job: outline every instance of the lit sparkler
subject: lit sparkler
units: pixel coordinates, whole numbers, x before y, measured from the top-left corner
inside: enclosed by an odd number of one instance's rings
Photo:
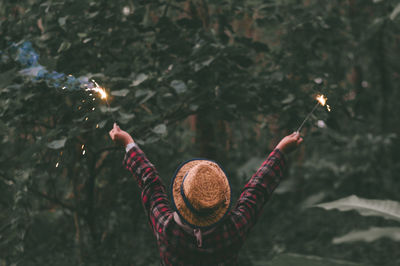
[[[101,88],[97,82],[92,79],[91,81],[94,83],[95,87],[91,88],[87,88],[86,91],[93,91],[99,93],[101,97],[101,99],[105,99],[107,101],[107,105],[108,103],[107,98],[108,96],[106,92],[103,88]]]
[[[108,100],[108,96],[105,90],[101,87],[99,85],[96,81],[92,79],[91,82],[96,86],[91,88],[86,88],[86,91],[92,91],[96,92],[100,95],[101,99],[103,99],[105,100],[108,107],[108,109],[111,114],[113,118],[114,121],[115,119],[113,113],[111,112],[111,108],[109,103]],[[96,110],[95,109],[93,106],[92,111]],[[94,101],[95,101],[95,98],[91,99]],[[92,96],[92,94],[89,94],[89,96]]]
[[[309,118],[311,115],[319,105],[324,106],[325,106],[325,104],[327,109],[330,113],[330,109],[331,110],[329,105],[326,106],[327,97],[322,94],[319,95],[315,98],[317,101],[316,105],[314,107],[311,112],[307,115],[297,130],[297,132],[300,132],[302,128],[305,123]]]
[[[44,66],[39,63],[40,55],[34,50],[31,42],[26,41],[21,43],[12,43],[10,47],[7,48],[7,52],[0,51],[0,55],[11,53],[13,56],[3,56],[0,61],[6,60],[6,63],[11,58],[18,62],[22,69],[18,72],[22,75],[28,78],[33,82],[38,82],[45,81],[49,87],[53,87],[59,89],[71,91],[86,88],[86,91],[90,91],[89,96],[91,96],[87,100],[81,99],[82,105],[77,106],[78,111],[84,108],[83,103],[88,102],[91,97],[95,102],[94,93],[98,93],[102,99],[106,101],[109,110],[113,116],[110,105],[107,99],[108,96],[105,90],[98,85],[94,80],[89,81],[88,77],[82,77],[76,78],[70,74],[68,75],[54,71],[50,71]],[[63,152],[61,152],[55,165],[56,169],[62,167],[62,158]],[[83,144],[81,148],[84,156],[87,150]],[[92,106],[91,110],[94,111],[95,107]],[[85,117],[85,121],[88,121],[88,117]],[[96,124],[96,128],[99,128],[99,124]]]

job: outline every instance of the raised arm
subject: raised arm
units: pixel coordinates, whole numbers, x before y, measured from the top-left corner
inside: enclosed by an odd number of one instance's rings
[[[126,168],[130,171],[137,181],[138,185],[142,191],[141,195],[142,203],[148,215],[149,220],[156,234],[162,230],[163,230],[163,223],[165,220],[171,213],[165,187],[160,178],[157,171],[152,163],[147,158],[143,151],[137,146],[130,135],[126,132],[122,130],[114,123],[114,127],[110,132],[110,137],[117,143],[127,148],[127,152],[123,163]]]
[[[261,212],[262,208],[282,179],[285,166],[285,154],[287,154],[294,150],[303,141],[298,132],[285,137],[281,141],[269,155],[258,170],[252,177],[244,187],[235,207],[232,211],[231,217],[237,228],[241,238],[245,238],[250,229],[254,226]]]

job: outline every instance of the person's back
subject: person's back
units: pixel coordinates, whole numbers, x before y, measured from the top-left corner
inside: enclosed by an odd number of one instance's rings
[[[216,162],[203,159],[196,159],[185,162],[177,170],[173,178],[171,189],[171,195],[172,209],[165,188],[155,168],[149,161],[143,152],[133,141],[129,134],[121,130],[115,125],[109,134],[113,140],[126,146],[127,153],[123,164],[134,175],[142,192],[142,202],[148,216],[150,225],[156,237],[162,265],[237,265],[237,256],[250,230],[254,225],[260,215],[263,206],[279,183],[283,176],[284,162],[283,154],[295,149],[302,140],[297,132],[284,138],[267,158],[259,169],[246,184],[238,200],[231,210],[232,201],[230,184],[225,174]]]
[[[160,250],[161,259],[165,265],[235,265],[237,260],[238,253],[243,243],[243,240],[238,233],[234,223],[226,219],[221,224],[217,225],[214,231],[208,234],[202,236],[202,247],[198,247],[196,237],[183,229],[172,219],[170,223],[166,225],[165,230],[160,237],[158,241],[158,246]]]

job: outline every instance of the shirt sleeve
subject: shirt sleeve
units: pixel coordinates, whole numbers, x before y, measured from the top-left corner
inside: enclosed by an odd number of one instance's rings
[[[234,209],[232,211],[232,215],[231,217],[242,239],[246,238],[248,232],[255,224],[261,212],[262,208],[280,182],[283,177],[283,173],[285,162],[284,157],[281,151],[276,148],[266,159],[261,166],[244,187]]]
[[[147,214],[152,227],[156,236],[162,232],[165,224],[171,213],[165,187],[161,180],[155,167],[147,158],[143,151],[135,144],[131,146],[128,152],[127,152],[123,163],[126,169],[130,171],[137,181],[139,187],[142,191],[141,196],[142,203]]]
[[[130,142],[132,143],[127,144],[125,148],[126,152],[130,152],[128,151],[133,147],[138,145],[134,142]]]

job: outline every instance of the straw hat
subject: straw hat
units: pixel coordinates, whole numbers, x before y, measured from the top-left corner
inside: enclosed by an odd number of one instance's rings
[[[231,203],[231,189],[230,184],[224,172],[216,162],[204,159],[193,159],[182,164],[176,171],[171,184],[172,204],[182,220],[194,228],[211,228],[223,218],[229,210]]]

